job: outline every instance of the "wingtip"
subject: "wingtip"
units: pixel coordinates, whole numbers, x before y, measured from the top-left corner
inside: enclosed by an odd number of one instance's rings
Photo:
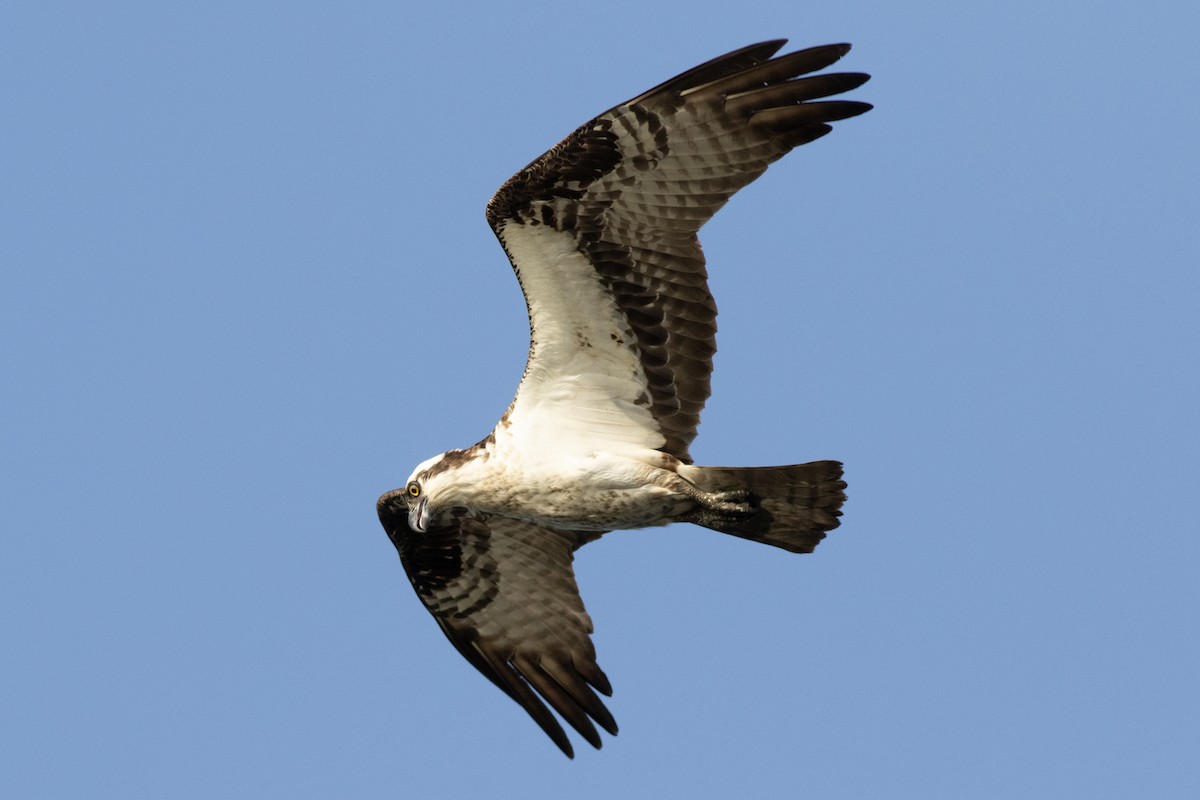
[[[785,37],[778,38],[766,40],[750,45],[746,48],[747,50],[761,48],[773,48],[776,50],[780,49],[787,44],[789,40]]]
[[[712,60],[714,61],[721,60],[746,54],[752,54],[764,58],[769,58],[788,43],[788,38],[775,38],[754,43],[738,48]]]
[[[871,80],[871,74],[860,72],[846,72],[841,74],[848,87],[843,91],[850,91],[859,88]]]
[[[816,71],[832,65],[849,53],[852,48],[850,43],[845,42],[823,45],[818,45],[802,49],[784,57],[793,56],[799,58],[806,58],[812,62],[807,71]]]

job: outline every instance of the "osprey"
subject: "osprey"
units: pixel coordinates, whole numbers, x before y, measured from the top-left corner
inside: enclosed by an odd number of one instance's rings
[[[825,98],[860,87],[869,76],[856,73],[810,75],[846,55],[849,44],[819,46],[774,58],[786,39],[752,45],[704,63],[589,121],[505,183],[487,205],[487,219],[506,252],[525,295],[531,330],[528,363],[514,399],[494,430],[471,448],[450,450],[418,465],[403,488],[382,495],[376,508],[414,589],[452,644],[476,668],[524,708],[567,756],[574,756],[570,741],[547,704],[597,749],[602,745],[596,726],[616,735],[617,723],[597,695],[612,693],[588,635],[593,631],[571,569],[574,550],[609,531],[686,522],[799,553],[808,553],[838,524],[845,486],[839,461],[747,468],[696,466],[688,453],[710,388],[716,313],[697,232],[733,195],[791,149],[829,133],[829,123],[865,113],[870,104]]]

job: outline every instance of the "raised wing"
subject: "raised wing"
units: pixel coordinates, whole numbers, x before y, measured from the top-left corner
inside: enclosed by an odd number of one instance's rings
[[[569,739],[543,699],[594,747],[601,748],[601,739],[592,721],[615,736],[617,724],[595,692],[611,695],[610,683],[598,665],[589,635],[593,628],[580,598],[572,568],[573,550],[596,536],[538,527],[516,520],[494,516],[484,520],[466,514],[420,534],[408,527],[408,508],[402,492],[392,492],[379,499],[379,518],[400,555],[402,565],[418,595],[456,649],[483,674],[522,706],[569,758],[574,756]]]
[[[785,39],[750,46],[703,64],[589,121],[505,183],[488,204],[488,220],[508,254],[526,297],[531,325],[531,348],[524,378],[505,420],[536,446],[552,443],[560,452],[576,443],[585,451],[599,443],[660,449],[690,464],[689,448],[710,390],[716,314],[697,232],[735,192],[751,182],[788,151],[830,132],[830,122],[861,114],[871,107],[861,102],[820,100],[859,87],[869,76],[850,73],[798,77],[829,66],[850,50],[847,44],[816,47],[772,59]]]

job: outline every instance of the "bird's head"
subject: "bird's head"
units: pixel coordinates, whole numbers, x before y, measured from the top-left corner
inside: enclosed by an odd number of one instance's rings
[[[448,502],[454,482],[451,475],[455,464],[454,456],[462,451],[449,451],[426,461],[417,466],[402,488],[383,495],[377,503],[378,512],[385,528],[398,526],[401,515],[407,514],[407,526],[418,533],[426,533],[431,523],[444,509],[453,506]]]

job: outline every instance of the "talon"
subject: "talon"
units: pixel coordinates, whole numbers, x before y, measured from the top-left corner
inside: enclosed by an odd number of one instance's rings
[[[726,514],[745,515],[753,513],[753,505],[749,502],[750,494],[747,490],[734,490],[713,493],[707,505],[711,510]]]

